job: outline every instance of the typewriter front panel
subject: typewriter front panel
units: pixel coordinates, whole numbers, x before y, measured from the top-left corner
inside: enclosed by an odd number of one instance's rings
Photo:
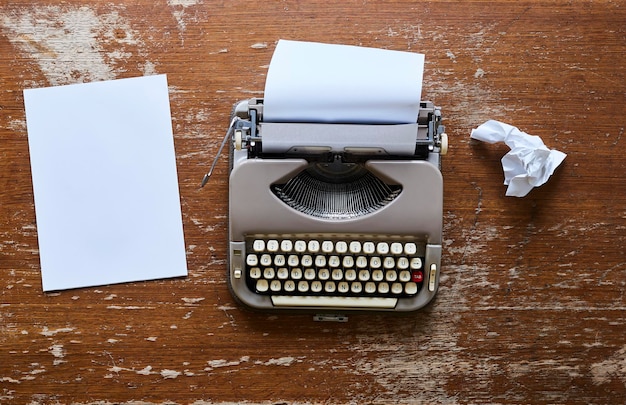
[[[247,159],[235,156],[230,182],[230,268],[229,281],[234,295],[246,305],[261,309],[281,308],[323,310],[366,310],[411,311],[426,305],[434,296],[437,289],[441,252],[442,206],[442,178],[437,166],[426,160],[403,160],[399,161],[371,160],[364,165],[367,170],[387,183],[401,186],[401,192],[390,202],[374,212],[351,218],[321,218],[305,213],[286,204],[272,190],[272,185],[280,184],[302,172],[310,164],[304,159]]]

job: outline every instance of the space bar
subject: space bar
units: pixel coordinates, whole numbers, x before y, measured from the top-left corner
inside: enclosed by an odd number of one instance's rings
[[[397,303],[397,298],[367,297],[353,297],[331,296],[271,296],[272,301],[274,306],[281,307],[330,307],[353,308],[394,308]]]

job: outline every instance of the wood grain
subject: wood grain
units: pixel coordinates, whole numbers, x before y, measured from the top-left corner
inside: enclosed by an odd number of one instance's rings
[[[79,1],[20,1],[0,4],[0,403],[393,403],[623,403],[626,399],[625,283],[626,263],[625,108],[626,3],[622,1],[517,1],[467,2],[355,1],[276,1],[260,2],[195,0]],[[198,185],[219,147],[233,102],[262,94],[267,66],[278,38],[358,45],[426,53],[423,97],[441,106],[452,148],[442,164],[445,183],[443,276],[435,303],[417,313],[401,316],[352,314],[348,323],[314,323],[309,315],[268,314],[245,311],[234,303],[226,286],[227,159],[224,154],[207,188]],[[42,294],[35,218],[22,90],[29,88],[156,74],[168,75],[189,272],[188,278],[80,289],[51,294]],[[540,136],[548,146],[569,154],[549,182],[523,198],[506,197],[500,160],[508,147],[469,141],[470,130],[488,119],[498,119]]]

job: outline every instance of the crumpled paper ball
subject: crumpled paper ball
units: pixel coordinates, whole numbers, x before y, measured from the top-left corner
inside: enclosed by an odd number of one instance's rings
[[[511,125],[494,120],[490,120],[472,130],[470,138],[490,143],[503,142],[512,149],[501,160],[505,176],[504,184],[508,186],[506,196],[524,197],[534,188],[546,183],[549,178],[566,157],[565,153],[547,148],[540,137],[528,134]]]

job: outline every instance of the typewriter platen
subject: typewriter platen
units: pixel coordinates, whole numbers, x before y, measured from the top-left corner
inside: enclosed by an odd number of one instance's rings
[[[375,310],[380,311],[411,311],[423,307],[434,297],[438,288],[442,247],[442,225],[443,181],[440,169],[440,159],[447,151],[447,137],[442,126],[440,109],[429,102],[421,102],[418,122],[410,124],[374,125],[310,123],[272,123],[263,121],[263,99],[249,99],[236,105],[227,137],[231,139],[229,198],[229,286],[234,297],[244,304],[257,309],[305,309],[323,311]]]

